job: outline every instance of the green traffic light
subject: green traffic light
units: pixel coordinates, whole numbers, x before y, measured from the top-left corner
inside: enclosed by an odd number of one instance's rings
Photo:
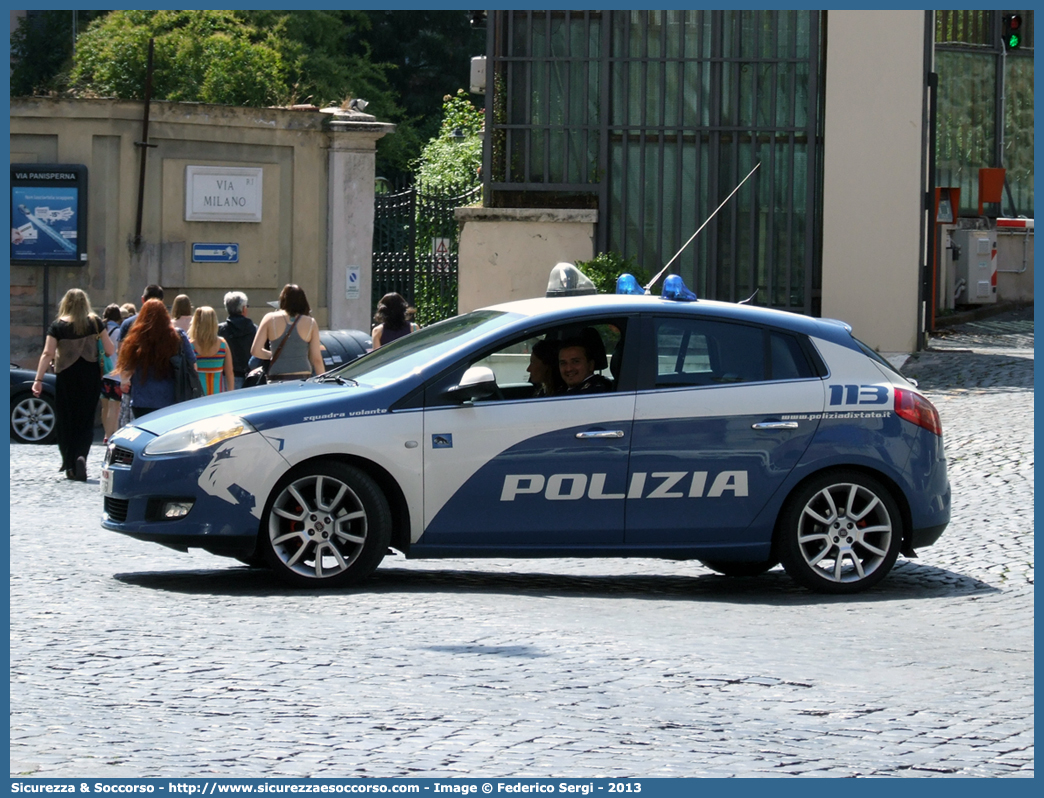
[[[1005,38],[1005,48],[1009,50],[1018,49],[1021,44],[1021,34],[1020,30],[1022,21],[1020,15],[1015,14],[1003,17],[1002,21]]]

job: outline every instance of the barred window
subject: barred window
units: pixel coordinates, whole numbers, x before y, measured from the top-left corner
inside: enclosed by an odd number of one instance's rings
[[[665,264],[756,163],[761,167],[744,189],[681,255],[674,267],[701,296],[738,301],[758,292],[758,303],[815,313],[820,280],[815,241],[817,169],[820,161],[821,11],[632,11],[504,11],[491,14],[490,55],[492,92],[486,97],[490,145],[487,151],[488,201],[492,206],[595,207],[600,210],[596,247],[648,264]]]

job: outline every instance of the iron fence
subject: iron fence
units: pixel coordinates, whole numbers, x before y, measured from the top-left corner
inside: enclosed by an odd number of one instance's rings
[[[373,299],[374,307],[384,294],[394,292],[401,294],[416,310],[416,321],[422,325],[456,315],[459,229],[453,213],[456,208],[472,204],[480,197],[481,187],[477,186],[461,194],[446,196],[424,194],[412,187],[402,191],[375,195],[375,206],[373,246]]]

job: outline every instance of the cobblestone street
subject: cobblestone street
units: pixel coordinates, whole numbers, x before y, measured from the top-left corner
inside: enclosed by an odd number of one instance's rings
[[[100,529],[100,443],[92,449],[87,485],[61,479],[57,447],[11,444],[11,775],[43,777],[379,777],[1034,776],[1033,581],[1034,516],[1033,309],[947,329],[903,366],[941,411],[953,493],[953,519],[940,541],[911,560],[902,558],[883,584],[854,598],[821,596],[798,587],[778,568],[758,578],[725,578],[693,563],[652,560],[410,560],[390,556],[366,585],[346,591],[292,591],[268,573],[196,551],[187,555]]]

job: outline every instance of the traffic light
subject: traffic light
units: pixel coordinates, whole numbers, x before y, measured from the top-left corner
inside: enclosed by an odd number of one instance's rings
[[[1021,45],[1023,33],[1021,16],[1017,14],[1009,14],[1002,17],[1002,35],[1005,49],[1009,51],[1019,49]]]

